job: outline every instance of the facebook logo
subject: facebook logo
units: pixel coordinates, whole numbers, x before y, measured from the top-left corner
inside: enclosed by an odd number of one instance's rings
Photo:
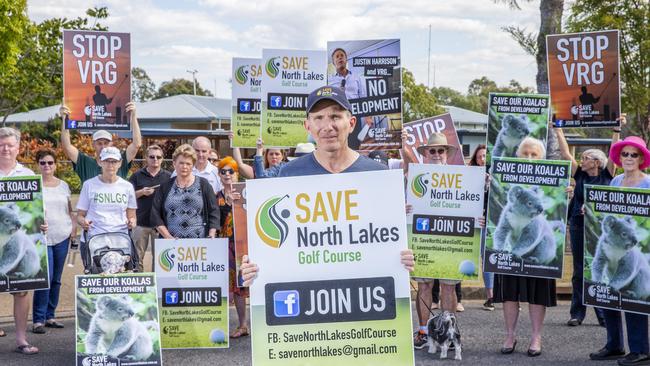
[[[178,292],[176,291],[167,291],[165,294],[165,303],[168,304],[177,304],[179,300]]]
[[[240,101],[239,104],[239,111],[242,112],[249,112],[251,109],[251,105],[250,101]]]
[[[276,317],[295,317],[299,315],[300,311],[299,299],[299,295],[298,291],[292,290],[286,291],[278,291],[274,292],[273,296],[274,306],[274,313]]]
[[[416,221],[416,231],[421,231],[419,232],[425,231],[429,231],[429,219],[427,218],[417,218]]]
[[[282,104],[282,97],[280,96],[271,96],[270,98],[271,108],[280,108]]]

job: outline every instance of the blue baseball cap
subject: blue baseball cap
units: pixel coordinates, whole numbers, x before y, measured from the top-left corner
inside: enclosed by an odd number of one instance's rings
[[[351,112],[352,107],[346,96],[344,91],[340,88],[332,86],[324,86],[315,90],[310,93],[307,99],[307,109],[306,111],[308,115],[312,108],[319,102],[323,100],[331,100],[335,102],[345,109]]]

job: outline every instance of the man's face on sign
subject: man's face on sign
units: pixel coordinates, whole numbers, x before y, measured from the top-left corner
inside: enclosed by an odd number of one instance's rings
[[[344,69],[346,68],[347,60],[347,55],[342,50],[339,50],[335,51],[332,57],[334,66],[338,69]]]
[[[312,108],[305,121],[305,127],[315,140],[319,150],[330,152],[340,151],[348,147],[347,139],[356,124],[356,118],[348,111],[335,102],[330,100],[324,100],[319,102]]]

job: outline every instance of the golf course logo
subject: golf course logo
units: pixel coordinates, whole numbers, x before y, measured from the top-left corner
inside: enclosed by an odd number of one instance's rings
[[[588,288],[588,294],[592,297],[596,297],[597,291],[595,285],[590,285]]]
[[[284,243],[287,238],[289,229],[286,220],[289,217],[290,213],[288,209],[283,209],[279,215],[277,211],[277,205],[285,198],[289,198],[288,194],[281,197],[273,197],[265,201],[258,209],[255,218],[255,228],[258,235],[263,242],[273,248],[278,248]]]
[[[497,253],[492,253],[489,257],[489,261],[492,265],[496,265],[498,261],[498,257]]]
[[[170,272],[174,266],[175,258],[174,248],[173,247],[165,250],[160,253],[158,260],[160,267],[167,272]]]
[[[235,78],[237,82],[241,85],[245,85],[248,80],[248,70],[246,69],[249,65],[243,65],[245,66],[241,66],[236,70],[235,74]]]
[[[413,180],[411,184],[411,190],[416,197],[420,198],[424,196],[427,192],[427,187],[428,181],[425,177],[429,174],[427,173],[423,173],[425,174],[420,174],[416,176]]]
[[[280,57],[273,57],[267,61],[265,69],[268,76],[272,78],[276,78],[279,72],[280,63],[281,62],[277,61]]]

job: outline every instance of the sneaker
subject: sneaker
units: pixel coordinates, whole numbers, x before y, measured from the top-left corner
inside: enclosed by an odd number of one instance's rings
[[[461,302],[457,303],[456,312],[464,312],[465,310],[465,309]]]
[[[424,348],[428,341],[428,336],[424,332],[417,330],[419,331],[414,332],[414,338],[413,342],[414,344],[414,348],[419,350]]]
[[[622,366],[635,365],[650,365],[650,356],[646,354],[640,354],[631,352],[624,357],[625,358],[618,359],[617,363]]]
[[[492,301],[492,299],[487,299],[487,300],[483,305],[483,309],[487,311],[494,311],[495,309],[495,307]]]
[[[602,348],[596,352],[590,353],[589,358],[592,360],[613,360],[621,358],[625,356],[625,352],[622,350],[610,350],[605,347]]]

